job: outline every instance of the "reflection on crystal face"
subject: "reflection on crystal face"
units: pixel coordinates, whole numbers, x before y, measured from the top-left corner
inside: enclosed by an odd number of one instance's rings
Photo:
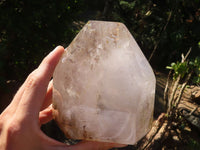
[[[155,88],[155,76],[149,64],[134,39],[125,26],[121,23],[97,21],[89,21],[83,28],[65,51],[54,73],[53,80],[54,87],[53,92],[53,103],[56,107],[53,111],[54,117],[60,127],[66,135],[71,138],[119,143],[124,144],[134,144],[148,132],[151,126],[154,102]]]

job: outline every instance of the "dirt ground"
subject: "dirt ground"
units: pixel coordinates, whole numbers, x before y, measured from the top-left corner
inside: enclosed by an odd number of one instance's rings
[[[191,119],[190,121],[187,120],[189,119],[184,116],[180,116],[180,118],[177,122],[173,122],[173,124],[171,128],[165,133],[163,139],[159,141],[160,143],[157,149],[168,150],[195,150],[200,149],[200,128],[198,128],[191,123]],[[181,112],[182,108],[187,108],[191,112],[195,110],[195,115],[199,117],[200,119],[200,104],[199,106],[200,99],[192,100],[194,94],[200,91],[200,87],[194,86],[187,86],[183,94],[183,96],[180,103],[178,107]],[[166,83],[167,77],[167,75],[163,73],[159,72],[155,72],[157,81],[156,91],[155,110],[154,117],[155,121],[156,119],[162,112],[166,112],[166,105],[168,103],[163,101],[163,95]]]

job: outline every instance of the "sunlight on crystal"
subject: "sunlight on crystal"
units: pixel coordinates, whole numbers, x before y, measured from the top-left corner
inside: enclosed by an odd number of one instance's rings
[[[134,144],[146,134],[150,130],[153,116],[155,89],[155,76],[148,62],[134,39],[123,23],[96,21],[89,21],[83,28],[65,51],[54,73],[53,80],[54,87],[53,92],[53,115],[59,126],[68,138],[81,139],[116,143],[127,144]]]

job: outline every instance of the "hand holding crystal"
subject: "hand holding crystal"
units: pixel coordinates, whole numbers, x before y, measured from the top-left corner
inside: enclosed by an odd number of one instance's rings
[[[109,143],[91,142],[84,141],[77,144],[78,145],[69,146],[63,143],[61,143],[45,135],[40,129],[41,124],[44,124],[52,120],[52,111],[51,107],[52,91],[52,82],[49,83],[55,68],[60,58],[64,51],[64,47],[58,46],[55,50],[50,53],[42,62],[37,69],[32,72],[28,77],[24,83],[17,92],[9,106],[4,110],[0,116],[0,149],[3,150],[47,150],[45,149],[52,150],[98,150],[100,149],[105,150],[114,147],[124,145],[118,145]]]

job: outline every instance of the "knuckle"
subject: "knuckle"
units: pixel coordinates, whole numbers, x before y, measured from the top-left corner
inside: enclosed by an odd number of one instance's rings
[[[42,63],[47,65],[50,66],[52,65],[51,60],[50,62],[48,57],[45,57]]]
[[[23,130],[22,129],[20,125],[21,124],[19,124],[16,122],[10,122],[7,126],[7,132],[9,137],[14,137],[14,135],[16,135],[21,134],[19,133]]]
[[[37,69],[33,71],[28,77],[26,83],[26,88],[30,88],[35,87],[39,84],[40,75],[39,77],[38,73]]]
[[[48,61],[50,60],[46,57],[43,61],[41,65],[41,67],[47,71],[48,69],[48,71],[53,69],[51,68],[55,68],[52,66],[54,66],[54,62],[52,61]]]
[[[21,138],[20,135],[25,135],[23,134],[24,132],[24,131],[21,125],[17,122],[14,122],[17,120],[13,119],[12,118],[9,123],[8,121],[7,124],[6,123],[2,131],[4,139],[3,137],[3,139],[6,145],[6,149],[16,149],[12,146],[16,146],[16,144],[19,144]],[[11,121],[12,120],[12,123]]]

